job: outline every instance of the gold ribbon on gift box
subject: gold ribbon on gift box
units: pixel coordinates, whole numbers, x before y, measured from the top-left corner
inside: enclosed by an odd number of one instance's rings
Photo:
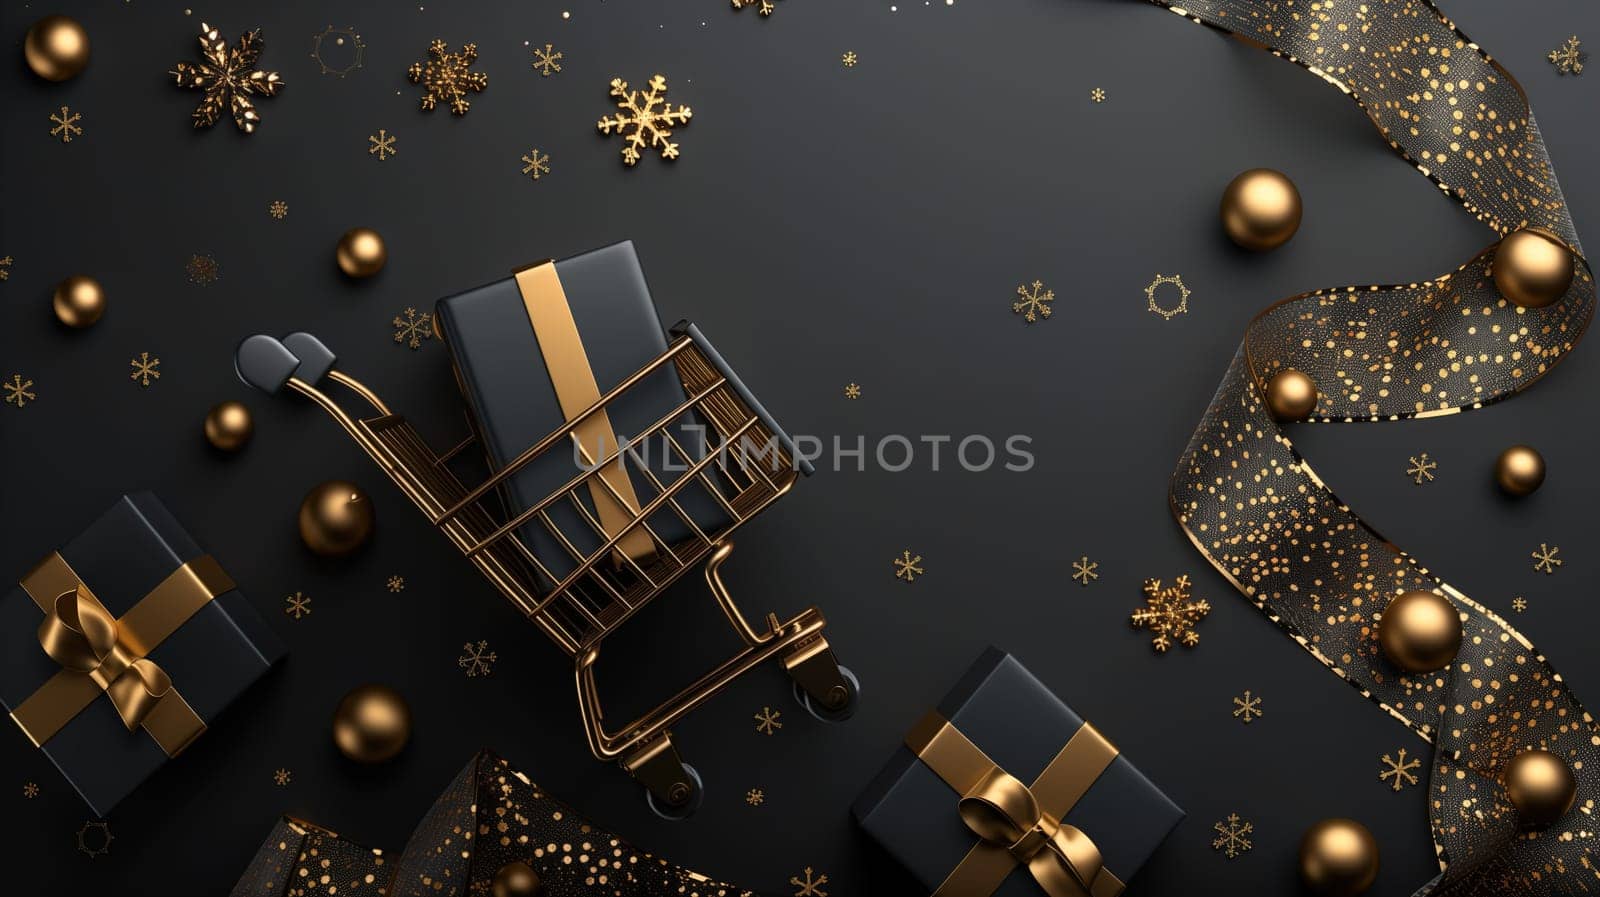
[[[107,695],[129,732],[142,726],[169,757],[175,757],[207,728],[174,686],[167,674],[147,656],[211,600],[236,586],[211,555],[202,556],[180,566],[118,619],[113,616],[59,553],[51,553],[19,583],[45,614],[37,632],[42,649],[62,668],[12,711],[12,717],[36,746],[42,746],[102,694]]]
[[[1048,897],[1118,897],[1125,884],[1104,866],[1099,849],[1087,834],[1060,819],[1077,803],[1120,752],[1089,723],[1083,725],[1029,786],[999,767],[952,723],[935,710],[923,718],[906,736],[905,745],[961,797],[957,808],[962,821],[980,839],[934,893],[934,897],[988,897],[1018,865],[1024,865]]]

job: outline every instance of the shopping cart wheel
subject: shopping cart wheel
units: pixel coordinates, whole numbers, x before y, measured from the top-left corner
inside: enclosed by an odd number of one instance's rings
[[[680,802],[674,803],[664,800],[658,800],[655,793],[649,789],[645,790],[646,801],[651,811],[661,818],[671,821],[677,821],[685,819],[694,813],[702,805],[704,796],[703,781],[700,775],[692,765],[683,762],[682,768],[688,780],[685,784],[688,789]]]
[[[860,685],[856,675],[847,667],[839,665],[838,670],[845,683],[846,695],[843,701],[835,708],[826,707],[820,700],[815,699],[797,682],[791,683],[795,698],[808,713],[820,720],[827,722],[839,722],[849,719],[854,713],[859,705]]]

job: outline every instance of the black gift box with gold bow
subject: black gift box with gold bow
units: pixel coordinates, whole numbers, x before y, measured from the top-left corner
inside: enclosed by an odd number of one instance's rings
[[[1007,653],[989,647],[939,706],[914,726],[904,744],[854,804],[854,813],[861,826],[914,874],[931,894],[949,897],[1115,897],[1185,814],[1104,738]]]
[[[284,647],[249,605],[219,564],[204,552],[152,494],[127,495],[59,551],[46,555],[0,602],[0,699],[27,737],[48,755],[98,816],[102,816],[157,769],[188,747],[215,717],[284,654]]]

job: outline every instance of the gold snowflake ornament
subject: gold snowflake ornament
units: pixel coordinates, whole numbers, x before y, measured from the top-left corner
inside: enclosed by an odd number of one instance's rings
[[[625,138],[621,155],[626,166],[634,166],[641,157],[641,150],[657,148],[662,159],[673,160],[679,157],[678,145],[668,140],[674,127],[686,125],[692,117],[692,110],[687,106],[680,105],[674,108],[666,102],[667,81],[664,75],[656,74],[650,79],[648,91],[629,90],[627,81],[615,77],[610,84],[610,95],[616,99],[616,106],[620,111],[598,121],[597,127],[602,134],[616,134]]]
[[[776,0],[731,0],[732,6],[735,10],[752,7],[757,8],[761,17],[769,16],[774,12]]]
[[[369,155],[376,155],[379,161],[385,161],[388,156],[398,154],[395,146],[396,136],[387,134],[386,129],[380,128],[376,135],[369,135]]]
[[[1387,768],[1379,774],[1380,781],[1387,781],[1392,779],[1392,790],[1397,792],[1401,790],[1404,785],[1418,785],[1418,777],[1411,772],[1421,766],[1421,761],[1414,758],[1407,760],[1407,751],[1404,747],[1398,750],[1398,759],[1393,758],[1388,753],[1382,756],[1380,761]]]
[[[424,339],[433,339],[434,333],[431,313],[419,313],[412,307],[407,307],[402,314],[394,317],[391,325],[396,328],[393,338],[396,343],[407,345],[410,349],[415,350],[420,348]]]
[[[1545,543],[1540,543],[1540,548],[1529,555],[1534,559],[1533,569],[1548,575],[1553,573],[1565,562],[1558,555],[1560,549],[1556,546],[1550,546]]]
[[[1253,719],[1261,717],[1265,713],[1259,708],[1262,702],[1261,698],[1253,696],[1251,690],[1246,689],[1242,697],[1233,697],[1234,709],[1231,714],[1246,724],[1250,723]]]
[[[542,50],[536,47],[533,51],[532,67],[540,71],[542,77],[547,77],[553,73],[559,73],[562,69],[560,62],[564,57],[563,53],[554,49],[552,43],[546,43]]]
[[[1200,639],[1195,627],[1212,609],[1207,601],[1193,599],[1190,593],[1190,582],[1185,574],[1177,578],[1171,585],[1164,587],[1159,579],[1150,579],[1145,581],[1146,606],[1135,611],[1130,617],[1134,629],[1149,629],[1155,634],[1151,644],[1158,653],[1165,653],[1176,641],[1188,647],[1196,646]]]
[[[764,706],[760,712],[754,715],[757,731],[770,736],[775,734],[777,729],[781,729],[784,724],[779,721],[782,711],[775,711],[771,708]]]
[[[1073,568],[1072,579],[1076,580],[1083,586],[1089,585],[1091,581],[1099,579],[1099,575],[1097,571],[1098,563],[1091,561],[1085,554],[1077,561],[1073,562]]]
[[[292,595],[286,597],[284,612],[297,620],[311,613],[311,598],[298,591]]]
[[[31,389],[35,382],[31,379],[25,379],[19,374],[14,374],[11,382],[0,382],[0,386],[5,390],[4,402],[13,405],[19,409],[24,407],[26,403],[35,399],[36,395]]]
[[[537,181],[541,176],[550,172],[549,158],[548,154],[541,154],[538,148],[533,148],[521,157],[523,164],[522,173]]]
[[[1418,486],[1435,479],[1434,471],[1439,467],[1436,462],[1432,461],[1427,453],[1423,452],[1418,456],[1413,456],[1409,458],[1410,465],[1405,472]]]
[[[1022,314],[1025,321],[1030,324],[1042,319],[1049,318],[1053,312],[1050,304],[1055,298],[1052,290],[1046,289],[1041,280],[1035,280],[1030,288],[1026,285],[1020,285],[1015,289],[1019,298],[1013,302],[1013,312]]]
[[[225,107],[230,111],[238,128],[249,135],[261,120],[251,96],[274,96],[284,85],[277,73],[254,69],[263,47],[259,29],[244,33],[231,49],[218,30],[202,22],[199,39],[202,61],[197,64],[179,62],[171,73],[180,87],[203,90],[205,95],[192,114],[194,128],[211,127],[221,118]]]
[[[148,352],[141,352],[139,358],[130,360],[131,371],[130,379],[139,382],[142,387],[148,387],[152,381],[160,379],[161,374],[158,369],[161,363],[160,358],[152,358]]]
[[[1560,74],[1581,74],[1585,55],[1581,48],[1581,41],[1575,35],[1570,37],[1559,47],[1548,54],[1547,58]]]
[[[489,676],[492,672],[492,664],[497,661],[497,653],[488,649],[488,642],[481,640],[475,644],[470,642],[463,644],[464,655],[458,657],[458,666],[466,671],[466,677],[475,678],[481,676]]]
[[[82,135],[83,131],[81,127],[76,124],[83,116],[79,113],[74,113],[66,106],[62,106],[59,113],[52,113],[49,120],[55,124],[50,131],[51,136],[59,137],[62,143],[70,143],[74,136]]]
[[[1223,851],[1228,858],[1232,859],[1252,849],[1253,845],[1248,836],[1253,833],[1253,823],[1241,820],[1237,813],[1228,815],[1227,820],[1214,823],[1214,831],[1219,834],[1212,842],[1213,849]]]
[[[912,555],[911,550],[903,550],[902,557],[891,559],[895,569],[895,576],[909,583],[914,581],[917,576],[921,575],[925,572],[921,564],[923,560],[921,555]]]
[[[761,789],[751,789],[747,791],[745,798],[746,803],[752,806],[761,806],[764,802],[764,791]]]
[[[410,82],[423,85],[425,91],[421,101],[423,111],[431,111],[441,102],[447,102],[453,115],[464,115],[472,105],[466,97],[468,92],[480,92],[487,88],[487,74],[469,70],[477,56],[476,43],[466,43],[457,53],[450,53],[444,41],[435,39],[429,47],[429,58],[426,62],[415,63],[407,70]]]
[[[790,884],[797,886],[798,890],[794,893],[796,897],[828,897],[828,892],[821,889],[821,885],[828,883],[829,877],[825,874],[818,874],[814,872],[812,867],[808,866],[804,869],[803,875],[791,876]]]
[[[292,781],[292,772],[285,768],[278,768],[273,775],[273,780],[275,784],[281,787],[286,786]]]

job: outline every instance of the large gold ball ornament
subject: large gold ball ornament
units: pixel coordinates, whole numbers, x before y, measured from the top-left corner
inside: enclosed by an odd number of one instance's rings
[[[205,416],[204,431],[207,441],[218,450],[226,452],[238,451],[248,442],[253,433],[253,420],[250,410],[241,402],[231,400],[214,405]]]
[[[1318,391],[1314,382],[1307,374],[1291,368],[1285,368],[1270,379],[1266,387],[1266,401],[1269,409],[1276,418],[1285,421],[1296,421],[1305,419],[1315,410],[1318,399]]]
[[[1306,831],[1299,848],[1299,866],[1301,879],[1308,889],[1324,897],[1352,897],[1367,890],[1375,881],[1380,865],[1378,845],[1370,830],[1357,821],[1341,818],[1329,818],[1317,822]]]
[[[514,861],[500,867],[492,882],[492,897],[537,897],[545,892],[542,883],[536,872],[526,862]]]
[[[1568,247],[1553,235],[1538,228],[1525,228],[1504,236],[1495,251],[1492,267],[1492,275],[1499,292],[1515,305],[1526,308],[1542,308],[1553,304],[1565,295],[1574,277],[1574,258]]]
[[[1415,590],[1404,592],[1394,598],[1383,612],[1378,627],[1378,637],[1385,656],[1396,666],[1409,673],[1423,673],[1443,668],[1454,659],[1459,650],[1463,636],[1459,612],[1447,598],[1429,591]]]
[[[337,747],[347,758],[360,763],[380,763],[393,757],[401,751],[409,741],[412,729],[411,711],[405,699],[394,689],[378,684],[366,684],[353,689],[342,698],[334,714],[332,732]]]
[[[1524,828],[1541,830],[1549,827],[1567,813],[1575,800],[1577,784],[1571,769],[1559,756],[1545,750],[1531,749],[1518,754],[1502,770],[1502,779],[1510,800],[1518,811],[1519,820]]]
[[[337,266],[348,276],[354,278],[367,278],[376,274],[386,265],[387,253],[385,242],[379,233],[371,228],[357,227],[348,231],[341,236],[336,249]]]
[[[1300,225],[1303,209],[1300,195],[1294,183],[1285,175],[1275,170],[1261,168],[1248,170],[1235,177],[1224,190],[1220,206],[1221,221],[1226,234],[1238,245],[1251,251],[1264,251],[1274,249],[1290,240]]]
[[[1505,449],[1497,458],[1495,468],[1495,481],[1505,493],[1517,497],[1529,495],[1541,486],[1546,476],[1546,465],[1542,456],[1534,447],[1518,444]]]
[[[85,29],[75,19],[62,15],[50,15],[36,21],[27,32],[24,43],[24,52],[27,65],[38,76],[52,82],[64,81],[78,75],[88,64],[90,56],[90,42]]]
[[[95,279],[81,275],[73,275],[64,280],[55,288],[52,298],[53,312],[61,323],[72,328],[86,328],[97,322],[102,316],[106,307],[106,298],[103,288]]]
[[[375,516],[370,498],[356,484],[332,479],[315,487],[303,498],[298,515],[299,534],[306,546],[320,556],[341,556],[353,552],[367,541],[374,527]]]

